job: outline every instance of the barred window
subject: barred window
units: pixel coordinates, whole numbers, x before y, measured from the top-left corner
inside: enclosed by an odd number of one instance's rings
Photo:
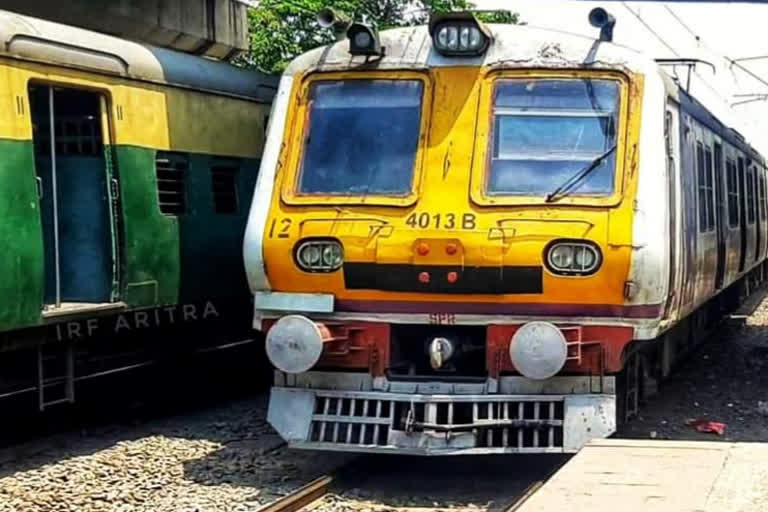
[[[236,161],[231,160],[217,159],[211,168],[211,182],[214,211],[218,214],[234,214],[238,212],[238,199],[237,180],[239,172],[239,166]]]
[[[155,160],[158,200],[160,211],[166,215],[177,215],[182,214],[186,211],[185,188],[186,175],[189,168],[189,157],[185,154],[158,151]]]

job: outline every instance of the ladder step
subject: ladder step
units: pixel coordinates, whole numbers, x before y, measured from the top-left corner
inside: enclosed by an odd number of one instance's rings
[[[74,383],[75,379],[74,364],[74,351],[72,343],[66,345],[63,351],[57,349],[55,353],[45,354],[45,345],[39,345],[37,353],[38,379],[38,402],[39,410],[42,411],[47,407],[58,404],[74,402]],[[56,368],[55,374],[63,370],[65,374],[47,378],[45,374],[53,371],[52,365]],[[55,398],[51,397],[53,393]]]

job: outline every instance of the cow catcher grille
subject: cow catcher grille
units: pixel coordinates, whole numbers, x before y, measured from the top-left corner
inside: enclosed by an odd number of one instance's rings
[[[490,449],[498,448],[504,451],[561,451],[563,446],[564,406],[563,397],[487,396],[454,396],[447,397],[414,395],[395,397],[388,393],[366,393],[358,398],[346,393],[317,391],[307,441],[310,444],[336,445],[339,449],[389,447],[396,439],[399,446],[407,439],[419,439],[421,445],[425,436],[447,446],[466,447],[466,440],[472,438],[471,448]]]

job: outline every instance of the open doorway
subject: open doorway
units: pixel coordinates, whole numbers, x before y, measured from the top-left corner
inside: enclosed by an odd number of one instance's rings
[[[32,84],[29,88],[37,176],[43,236],[45,275],[44,296],[45,311],[76,309],[115,301],[115,242],[111,219],[112,198],[109,190],[110,176],[104,149],[102,114],[105,102],[102,95],[94,92],[50,86],[46,84]]]

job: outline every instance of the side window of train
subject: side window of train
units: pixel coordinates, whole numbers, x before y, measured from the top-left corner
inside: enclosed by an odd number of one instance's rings
[[[714,231],[715,227],[715,193],[713,169],[713,154],[711,146],[707,145],[705,151],[706,176],[707,182],[707,194],[706,198],[707,202],[707,227],[706,231]]]
[[[211,182],[214,212],[218,214],[237,214],[239,205],[237,184],[240,167],[240,163],[237,159],[214,157],[211,166]]]
[[[766,220],[766,189],[765,176],[760,169],[756,168],[759,178],[758,200],[759,202],[760,219],[763,221]]]
[[[726,159],[726,179],[727,193],[728,223],[729,227],[733,228],[739,225],[738,185],[736,162],[730,158]]]
[[[704,147],[703,143],[697,141],[696,148],[697,174],[698,184],[699,232],[708,232],[714,229],[714,202],[713,193],[714,191],[712,173],[712,154],[711,149]]]
[[[747,165],[746,182],[747,210],[747,218],[749,225],[755,222],[756,215],[755,200],[755,188],[753,167]]]
[[[159,209],[164,215],[177,216],[186,212],[186,180],[189,168],[189,156],[184,153],[157,151],[155,165]]]

